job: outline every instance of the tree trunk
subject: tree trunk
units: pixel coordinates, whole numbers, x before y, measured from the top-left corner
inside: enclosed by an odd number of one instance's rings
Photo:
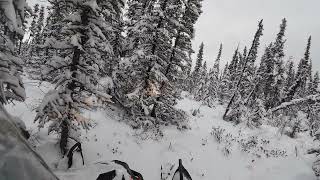
[[[60,126],[61,130],[60,145],[61,152],[64,156],[66,154],[68,150],[67,151],[67,146],[69,134],[69,125],[67,121],[67,120],[64,119],[61,124]]]
[[[67,152],[67,143],[69,136],[69,123],[66,121],[71,121],[72,116],[71,112],[72,108],[72,104],[70,103],[69,102],[68,107],[66,114],[68,115],[68,119],[67,120],[63,120],[61,126],[61,136],[60,147],[63,154],[64,156]],[[70,69],[72,78],[77,78],[78,65],[79,65],[81,54],[83,53],[78,47],[74,47],[72,61],[70,65]],[[82,11],[81,16],[81,22],[83,26],[87,26],[88,24],[88,18],[87,14],[89,13],[89,9],[87,8]],[[75,98],[72,95],[76,93],[75,90],[78,86],[76,81],[72,80],[68,85],[67,87],[71,92],[71,98]],[[88,40],[87,34],[86,36],[85,31],[86,30],[81,29],[80,32],[82,36],[81,35],[81,40],[80,42],[83,47]]]

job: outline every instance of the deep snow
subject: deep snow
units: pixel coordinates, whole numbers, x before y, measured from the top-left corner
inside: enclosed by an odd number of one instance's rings
[[[85,167],[81,163],[80,155],[75,155],[75,164],[71,169],[66,170],[67,163],[65,159],[61,159],[57,142],[57,136],[53,134],[47,135],[47,129],[38,130],[37,125],[33,121],[35,114],[34,109],[40,102],[45,93],[52,87],[48,84],[44,83],[39,86],[37,81],[24,79],[28,99],[23,103],[17,103],[13,106],[7,106],[8,111],[13,115],[17,116],[24,120],[27,127],[32,133],[31,143],[36,146],[36,150],[60,178],[65,180],[97,178],[90,174],[90,166],[96,162],[107,161],[115,159],[126,161],[132,169],[139,171],[146,180],[160,180],[161,166],[164,172],[163,177],[171,180],[172,176],[178,165],[178,159],[181,158],[185,167],[195,180],[271,180],[316,180],[311,167],[314,156],[306,154],[306,150],[314,145],[314,141],[306,134],[299,134],[298,138],[292,140],[286,136],[280,136],[276,128],[264,126],[259,129],[249,129],[242,126],[236,126],[221,119],[225,107],[217,104],[215,108],[206,107],[188,97],[186,93],[183,94],[184,98],[178,103],[177,107],[186,111],[189,116],[190,130],[180,131],[173,127],[164,128],[164,138],[157,140],[151,139],[152,133],[139,130],[134,130],[124,123],[121,111],[111,106],[103,110],[85,113],[92,121],[93,126],[91,130],[82,132],[82,145],[85,158]],[[285,151],[286,156],[276,158],[272,157],[267,158],[257,149],[252,149],[248,152],[244,152],[237,140],[246,140],[255,135],[258,140],[267,140],[271,142],[262,147],[269,150],[281,150]],[[229,141],[218,142],[211,133],[213,127],[219,127],[226,129],[224,134],[230,134],[235,140],[228,144]],[[196,117],[192,116],[192,111],[200,107],[200,113]],[[225,153],[226,147],[231,153]],[[242,137],[237,137],[240,131]]]

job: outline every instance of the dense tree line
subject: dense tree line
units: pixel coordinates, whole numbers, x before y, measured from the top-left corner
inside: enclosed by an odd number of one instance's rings
[[[308,38],[304,55],[300,60],[296,68],[292,56],[286,61],[284,51],[286,40],[285,36],[287,25],[287,20],[283,19],[278,33],[274,41],[265,47],[260,61],[257,61],[260,44],[260,39],[263,34],[263,21],[260,21],[251,46],[248,52],[246,46],[241,54],[239,47],[237,47],[230,62],[227,63],[222,71],[219,70],[219,63],[222,51],[222,44],[219,50],[218,55],[213,67],[207,72],[207,67],[203,57],[203,50],[204,44],[201,44],[199,52],[196,61],[196,66],[189,76],[192,86],[186,85],[186,90],[190,92],[196,99],[211,107],[218,102],[226,105],[226,110],[223,116],[224,120],[237,124],[244,124],[250,128],[258,128],[263,124],[270,125],[278,128],[280,133],[288,136],[294,138],[301,132],[309,132],[310,136],[319,139],[320,117],[320,107],[319,72],[314,72],[312,68],[312,61],[310,56],[311,40],[311,36]],[[320,174],[318,168],[319,160],[317,160],[313,167],[316,174]],[[313,149],[308,153],[315,153],[320,154],[318,149]]]
[[[258,59],[258,53],[260,45],[260,39],[263,34],[263,20],[260,21],[251,46],[249,52],[245,46],[243,52],[237,47],[230,62],[229,61],[221,71],[220,68],[220,62],[222,51],[222,45],[220,45],[219,52],[212,68],[207,71],[207,65],[203,58],[204,43],[201,44],[197,57],[194,70],[189,75],[191,86],[186,85],[185,90],[189,91],[197,99],[210,106],[217,102],[219,102],[226,105],[226,110],[224,114],[223,119],[237,124],[244,123],[250,127],[258,127],[264,123],[273,125],[282,129],[286,127],[291,128],[291,132],[281,132],[287,133],[293,138],[298,131],[309,130],[312,136],[318,130],[319,122],[315,120],[319,115],[318,103],[319,87],[319,73],[312,70],[312,62],[310,57],[311,37],[308,38],[304,56],[300,60],[296,69],[292,57],[286,61],[284,51],[286,40],[285,36],[287,24],[287,20],[283,19],[280,25],[280,29],[274,41],[267,45],[259,62]],[[304,122],[292,123],[297,118],[299,110],[307,115],[306,121],[310,121],[307,126],[302,127]],[[307,100],[315,96],[314,100]]]
[[[125,110],[132,126],[136,128],[149,128],[174,125],[180,128],[187,128],[185,113],[174,108],[182,90],[182,84],[188,77],[192,63],[191,56],[193,52],[191,42],[194,37],[195,31],[194,26],[201,13],[201,0],[189,0],[185,1],[167,0],[162,1],[148,0],[111,0],[72,0],[68,1],[56,0],[48,0],[49,4],[46,8],[37,4],[33,7],[29,17],[30,25],[26,31],[28,36],[24,42],[20,39],[14,41],[13,47],[22,48],[13,53],[24,57],[24,62],[27,66],[26,71],[31,78],[49,82],[55,86],[44,97],[37,110],[35,121],[39,123],[39,128],[49,123],[49,133],[54,131],[59,134],[60,149],[63,156],[67,153],[68,141],[73,140],[79,141],[79,125],[86,129],[90,129],[90,120],[81,115],[85,111],[110,102]],[[12,77],[17,77],[17,82],[13,81],[7,83],[16,83],[9,92],[20,100],[24,100],[25,94],[18,72],[22,73],[22,68],[11,68],[19,71]],[[1,102],[7,102],[9,94],[1,98]]]

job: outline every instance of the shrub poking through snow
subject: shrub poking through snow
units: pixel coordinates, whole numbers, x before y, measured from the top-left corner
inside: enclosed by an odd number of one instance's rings
[[[227,132],[226,129],[219,127],[213,127],[213,128],[210,134],[214,137],[215,141],[219,143],[222,148],[222,153],[226,156],[227,156],[232,153],[232,150],[234,146],[236,150],[238,146],[242,152],[253,155],[258,158],[262,158],[263,157],[267,158],[272,157],[276,158],[279,157],[284,157],[288,156],[286,150],[283,150],[279,148],[273,147],[270,146],[270,141],[262,138],[258,138],[257,136],[248,136],[241,132],[241,131],[236,135],[231,135],[233,134]]]

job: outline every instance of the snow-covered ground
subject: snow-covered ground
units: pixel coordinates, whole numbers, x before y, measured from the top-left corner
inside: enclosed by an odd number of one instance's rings
[[[202,106],[197,102],[186,97],[178,103],[177,107],[186,111],[189,116],[190,130],[180,131],[172,127],[164,129],[164,137],[155,141],[151,133],[143,133],[139,130],[134,130],[124,123],[122,114],[115,107],[85,113],[93,122],[93,129],[82,133],[82,146],[85,159],[85,166],[81,165],[80,155],[75,155],[76,161],[71,169],[66,170],[66,159],[61,160],[56,135],[48,135],[45,128],[38,131],[37,124],[33,123],[35,115],[34,109],[50,86],[49,84],[42,84],[38,86],[37,82],[25,79],[27,98],[26,102],[7,107],[8,111],[13,115],[17,116],[24,120],[28,129],[33,133],[32,138],[37,150],[53,170],[61,179],[72,180],[88,179],[89,167],[96,162],[118,159],[127,162],[131,168],[141,173],[146,180],[160,180],[161,166],[163,170],[163,178],[170,180],[178,165],[178,159],[182,159],[185,167],[195,180],[271,180],[316,180],[311,167],[313,160],[313,155],[307,155],[306,150],[312,146],[314,142],[307,134],[299,134],[298,138],[292,140],[286,136],[280,136],[277,129],[265,126],[252,130],[241,126],[235,126],[222,120],[223,106],[217,104],[215,108]],[[200,107],[200,113],[192,117],[192,111]]]

